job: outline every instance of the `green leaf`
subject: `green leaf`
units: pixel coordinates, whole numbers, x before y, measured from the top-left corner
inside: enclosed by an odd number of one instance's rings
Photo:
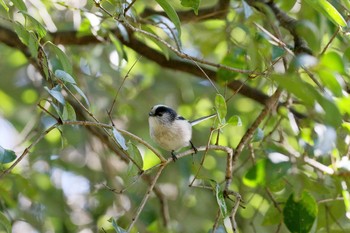
[[[215,194],[217,203],[219,206],[220,211],[224,219],[226,217],[228,213],[227,211],[227,207],[223,193],[224,192],[220,189],[220,185],[217,183],[216,182],[215,189]]]
[[[273,75],[272,78],[282,87],[303,101],[308,107],[314,107],[316,101],[323,108],[324,112],[319,114],[323,116],[325,123],[336,128],[340,126],[342,122],[342,117],[339,110],[333,100],[328,99],[327,96],[321,94],[317,91],[315,87],[308,83],[303,81],[299,77],[290,75],[282,75],[284,76],[277,75]]]
[[[76,114],[74,108],[67,102],[66,102],[63,109],[62,118],[64,120],[68,120],[75,121],[76,119]]]
[[[64,97],[61,92],[61,87],[58,85],[57,84],[54,88],[50,89],[49,88],[45,86],[44,88],[47,90],[50,95],[60,103],[63,105],[65,105],[65,101]]]
[[[37,35],[39,39],[43,38],[46,34],[47,32],[46,28],[38,21],[33,17],[30,15],[25,11],[21,10],[20,13],[22,13],[25,18],[27,22],[26,21],[26,26],[25,26],[27,30],[32,30]]]
[[[128,148],[126,144],[125,139],[119,132],[119,131],[114,128],[113,129],[113,135],[117,142],[121,147],[122,149],[126,151],[127,149],[128,151]]]
[[[0,3],[7,12],[9,12],[9,8],[8,7],[4,1],[5,0],[0,0]]]
[[[324,69],[326,68],[334,72],[344,73],[346,72],[345,69],[344,61],[340,54],[334,51],[330,51],[332,52],[328,52],[321,56],[320,61],[319,60],[320,69]]]
[[[59,70],[59,69],[55,71],[55,75],[57,78],[61,80],[65,83],[77,84],[76,83],[74,79],[71,75],[66,72],[62,70]]]
[[[134,161],[138,166],[138,167],[143,168],[143,159],[139,150],[137,147],[137,146],[130,142],[128,142],[128,148],[127,150],[129,154]],[[128,176],[133,176],[138,174],[139,173],[139,169],[137,168],[133,162],[130,162],[130,165],[128,171]]]
[[[119,226],[118,225],[115,219],[111,218],[109,221],[111,222],[114,229],[116,233],[126,233],[129,232]]]
[[[39,44],[39,43],[38,39],[36,35],[33,31],[29,31],[28,44],[29,49],[32,56],[36,58],[38,54]]]
[[[344,204],[346,212],[346,215],[349,216],[350,214],[350,194],[348,190],[347,185],[344,183],[341,185],[343,186],[342,195],[344,200]],[[344,182],[346,181],[342,181]]]
[[[303,101],[309,106],[313,107],[316,98],[310,90],[315,88],[309,84],[306,83],[296,76],[292,75],[273,75],[272,78],[274,80],[282,87]]]
[[[180,20],[174,8],[170,5],[168,0],[156,0],[157,2],[163,9],[169,18],[174,24],[179,34],[179,37],[181,37],[181,27]]]
[[[198,11],[200,3],[200,0],[181,0],[181,5],[185,7],[191,7],[195,13],[197,15],[198,15]]]
[[[342,117],[340,111],[333,100],[328,99],[326,96],[322,95],[314,90],[317,102],[320,104],[324,111],[324,115],[323,117],[326,124],[331,126],[335,128],[335,129],[339,127],[342,123]]]
[[[227,122],[229,124],[233,126],[242,126],[242,122],[241,118],[237,115],[233,115],[235,116],[231,116]]]
[[[343,95],[342,87],[341,86],[336,77],[338,75],[339,77],[339,74],[326,70],[322,69],[317,71],[319,75],[319,77],[323,85],[329,89],[336,97],[342,97]]]
[[[76,85],[72,85],[75,90],[79,93],[79,95],[83,97],[88,107],[90,107],[90,105],[89,101],[87,97],[81,89]]]
[[[349,109],[350,103],[350,96],[345,97],[337,98],[336,101],[337,106],[343,115],[344,114],[349,114],[350,116],[350,107]],[[345,121],[343,124],[346,123]],[[347,124],[349,124],[348,122]]]
[[[181,47],[181,43],[180,36],[173,22],[166,17],[161,15],[151,15],[151,16],[147,18],[150,19],[152,21],[168,35],[168,37],[172,38],[176,43],[179,47]]]
[[[4,148],[0,146],[0,163],[2,164],[9,163],[15,160],[16,159],[16,155],[14,151],[6,149],[4,149]]]
[[[6,231],[4,232],[9,233],[13,232],[12,231],[12,228],[10,220],[1,212],[0,213],[0,225],[2,225]]]
[[[124,51],[123,44],[117,39],[113,33],[109,33],[109,37],[113,44],[120,58],[124,58],[127,61],[128,60],[126,52]],[[119,65],[121,65],[122,59],[119,59]]]
[[[53,53],[58,59],[61,64],[62,68],[66,73],[71,74],[73,73],[73,69],[71,63],[68,58],[66,54],[58,47],[50,41],[46,43],[53,49]]]
[[[348,25],[342,16],[333,6],[333,5],[326,0],[306,0],[307,3],[316,10],[325,16],[329,19],[335,24],[339,26],[340,26],[344,27]]]
[[[256,164],[251,167],[244,176],[243,178],[243,182],[246,186],[251,187],[253,188],[258,186],[259,185],[264,186],[266,181],[265,177],[266,177],[265,167],[266,163],[266,159],[263,159],[258,161],[257,160]]]
[[[291,162],[289,161],[289,157],[283,154],[277,152],[273,152],[268,154],[268,158],[265,164],[266,178],[266,184],[270,186],[275,186],[279,180],[283,179],[288,173],[292,166]]]
[[[221,94],[217,94],[215,98],[215,106],[220,123],[225,123],[225,119],[227,112],[227,108],[225,99]]]
[[[27,8],[24,2],[22,1],[24,0],[11,0],[11,1],[15,6],[18,10],[23,11],[27,11]]]
[[[275,225],[281,222],[281,219],[282,217],[279,211],[274,205],[270,205],[269,209],[267,211],[264,215],[263,221],[262,224],[264,226]]]
[[[318,213],[318,207],[316,202],[314,198],[309,193],[304,191],[300,198],[296,199],[293,194],[290,195],[283,210],[284,222],[288,229],[293,233],[307,233],[310,231]]]
[[[53,102],[50,103],[51,106],[55,111],[62,120],[63,118],[63,110],[62,106],[59,106]]]
[[[169,60],[170,55],[169,54],[169,50],[167,46],[162,43],[158,40],[152,37],[146,37],[149,39],[153,42],[154,42],[156,46],[158,46],[161,51],[167,60]],[[142,29],[153,34],[156,34],[155,31],[154,31],[149,27],[144,25],[143,24]]]
[[[240,48],[235,48],[232,52],[228,54],[222,59],[221,64],[228,66],[233,67],[240,69],[245,69],[247,68],[246,55],[246,51]],[[234,72],[221,68],[219,68],[217,73],[218,79],[218,81],[223,82],[229,82],[234,80],[238,75],[238,73]]]
[[[18,22],[15,22],[14,27],[15,30],[17,35],[23,44],[27,45],[28,47],[30,34],[23,25]]]

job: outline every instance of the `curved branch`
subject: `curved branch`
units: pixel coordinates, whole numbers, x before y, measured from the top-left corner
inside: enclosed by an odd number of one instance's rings
[[[181,22],[197,22],[210,19],[220,19],[225,18],[229,10],[230,2],[230,0],[219,0],[216,5],[210,7],[204,8],[199,9],[197,15],[195,15],[193,10],[183,11],[178,11],[177,13],[179,18]],[[164,13],[166,12],[154,11],[156,10],[150,8],[146,8],[140,15],[142,17],[147,17],[154,14],[161,15],[162,15],[166,17],[168,16]]]
[[[161,66],[167,68],[185,72],[196,76],[206,80],[207,79],[206,74],[213,82],[217,81],[217,75],[216,71],[202,66],[201,67],[203,71],[199,70],[196,64],[190,63],[184,60],[173,59],[173,58],[168,59],[162,54],[156,50],[149,47],[137,39],[130,33],[129,38],[127,42],[118,31],[113,32],[121,42],[126,46],[145,57],[155,62]],[[71,45],[85,45],[102,43],[101,39],[96,38],[94,35],[78,36],[78,31],[60,31],[50,34],[51,40],[54,44]],[[233,91],[239,90],[239,93],[264,105],[268,98],[270,97],[260,91],[249,86],[238,80],[235,80],[228,83],[228,87]],[[11,47],[16,48],[23,52],[29,59],[31,57],[27,48],[19,39],[15,32],[0,25],[0,41]]]

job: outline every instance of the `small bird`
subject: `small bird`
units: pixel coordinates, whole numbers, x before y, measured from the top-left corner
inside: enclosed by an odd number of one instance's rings
[[[217,115],[215,114],[209,115],[198,119],[193,121],[188,121],[183,117],[177,114],[177,112],[168,106],[164,105],[154,105],[149,113],[149,117],[150,137],[162,148],[168,151],[171,151],[172,158],[174,162],[178,159],[177,158],[174,152],[182,148],[190,145],[194,150],[197,154],[197,150],[191,141],[192,137],[192,126],[197,124],[203,121],[211,118]]]

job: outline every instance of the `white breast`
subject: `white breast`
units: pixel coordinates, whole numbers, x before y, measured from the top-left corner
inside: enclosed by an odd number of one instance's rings
[[[190,123],[186,120],[177,120],[169,124],[164,124],[160,122],[154,117],[149,117],[150,133],[151,138],[162,148],[169,151],[175,151],[180,149],[183,147],[188,146],[192,136],[192,127]]]

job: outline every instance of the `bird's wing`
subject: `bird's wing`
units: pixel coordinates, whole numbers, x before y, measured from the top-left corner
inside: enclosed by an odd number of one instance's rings
[[[215,116],[216,116],[216,114],[212,114],[212,115],[202,117],[192,121],[190,121],[190,124],[193,126],[203,121],[211,118]]]

